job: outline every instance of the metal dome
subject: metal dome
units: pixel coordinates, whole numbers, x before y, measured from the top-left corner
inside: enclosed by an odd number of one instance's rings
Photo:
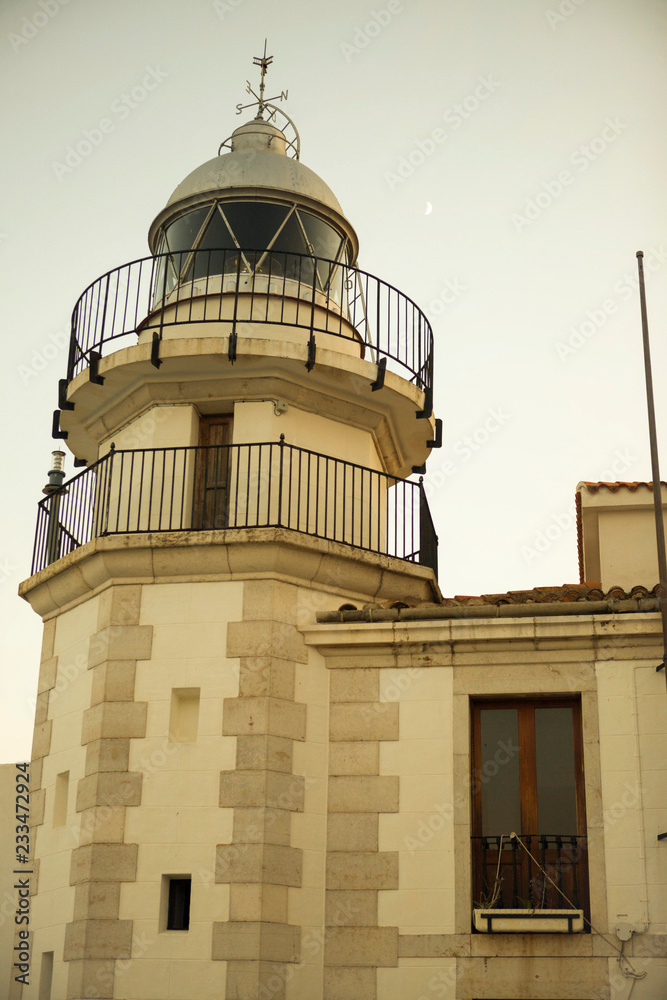
[[[154,253],[158,234],[161,227],[187,210],[215,199],[232,200],[265,200],[287,204],[297,204],[332,222],[348,236],[355,261],[358,253],[358,238],[331,189],[318,175],[300,162],[286,154],[286,137],[280,129],[261,119],[256,119],[238,128],[231,137],[232,152],[217,156],[195,168],[176,188],[164,208],[154,220],[149,230],[149,246]]]

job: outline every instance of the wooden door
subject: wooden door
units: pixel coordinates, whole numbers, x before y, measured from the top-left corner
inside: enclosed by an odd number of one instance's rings
[[[228,497],[232,428],[232,417],[228,415],[203,416],[200,421],[199,445],[196,455],[195,482],[195,506],[194,527],[201,529],[221,529],[228,526],[229,518],[229,508]]]

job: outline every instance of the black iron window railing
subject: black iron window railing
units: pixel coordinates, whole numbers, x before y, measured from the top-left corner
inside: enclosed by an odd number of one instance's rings
[[[397,289],[373,276],[343,262],[294,253],[235,249],[205,249],[165,253],[131,262],[105,274],[86,289],[75,306],[72,318],[67,381],[99,359],[115,341],[114,349],[134,343],[138,334],[153,342],[162,340],[164,329],[179,324],[212,322],[223,323],[235,335],[241,323],[285,324],[317,333],[333,335],[350,341],[361,356],[378,364],[384,358],[395,372],[413,382],[429,396],[432,391],[432,332],[429,322],[414,302]]]
[[[282,527],[432,567],[437,573],[437,540],[422,483],[398,479],[364,467],[281,442],[272,443],[123,450],[114,449],[90,467],[51,492],[39,504],[32,572],[36,572],[95,537],[111,534],[258,527]]]
[[[521,836],[526,852],[516,838],[493,836],[473,837],[473,899],[475,907],[483,909],[567,909],[571,906],[588,914],[588,879],[587,838],[582,836],[541,834]]]

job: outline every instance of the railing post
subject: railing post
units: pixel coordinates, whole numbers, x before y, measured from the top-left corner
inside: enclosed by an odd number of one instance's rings
[[[68,352],[67,373],[67,379],[68,385],[74,375],[74,368],[76,364],[76,355],[77,347],[79,347],[76,334],[77,333],[78,313],[78,302],[73,312],[72,316],[70,332],[70,339]]]
[[[575,907],[579,908],[579,898],[577,874],[577,866],[579,862],[579,838],[572,838],[575,848],[573,852],[572,865],[573,891],[573,899]]]
[[[108,532],[111,494],[111,489],[113,466],[115,451],[115,444],[113,441],[110,446],[107,476],[107,485],[105,502],[104,507],[104,520],[101,533],[102,536],[106,536]]]
[[[59,519],[60,503],[60,497],[67,494],[60,486],[50,491],[48,498],[48,513],[46,547],[46,558],[45,565],[49,565],[60,558],[61,536],[61,528]]]
[[[104,299],[104,303],[102,309],[102,323],[99,342],[100,346],[100,352],[101,354],[101,349],[104,343],[104,336],[106,325],[106,319],[109,290],[111,272],[109,272],[106,277],[106,281]]]
[[[423,477],[419,477],[419,519],[420,533],[419,564],[429,566],[438,578],[438,539],[434,527],[423,484]]]
[[[305,367],[309,372],[315,367],[316,349],[316,343],[314,335],[315,304],[317,273],[317,259],[313,258],[313,278],[311,294],[310,335],[308,345],[308,357]]]
[[[375,290],[376,298],[376,329],[375,333],[376,341],[376,353],[380,353],[380,342],[381,320],[381,304],[380,300],[382,287],[376,278],[376,286]]]
[[[234,337],[234,359],[236,355],[237,319],[238,315],[239,293],[241,266],[241,260],[242,256],[240,250],[239,251],[237,257],[236,278],[234,296],[234,304],[232,326],[230,337]],[[224,286],[224,276],[223,274],[222,279]],[[252,319],[252,312],[249,318]]]
[[[279,468],[278,491],[278,513],[277,522],[280,527],[282,527],[282,505],[283,483],[284,453],[285,437],[284,433],[281,433],[279,441]]]
[[[166,252],[163,256],[164,263],[163,284],[160,312],[160,318],[159,337],[160,343],[163,338],[164,319],[166,303],[166,286],[168,270],[171,257],[171,255]],[[178,310],[178,294],[177,296],[175,308]],[[178,275],[177,277],[177,284],[178,282]]]

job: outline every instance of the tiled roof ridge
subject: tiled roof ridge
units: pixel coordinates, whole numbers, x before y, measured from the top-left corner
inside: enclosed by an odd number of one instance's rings
[[[586,583],[536,587],[531,589],[473,596],[459,595],[449,598],[443,598],[439,606],[444,607],[518,605],[586,602],[597,602],[613,600],[641,599],[659,596],[659,584],[651,589],[637,584],[627,591],[619,586],[610,587],[605,593],[599,583]],[[367,604],[364,608],[414,608],[434,606],[433,602],[418,603],[394,601],[390,603],[377,605]]]
[[[605,594],[599,584],[567,585],[559,587],[540,587],[529,590],[469,597],[463,596],[445,599],[438,603],[431,602],[409,603],[398,601],[386,605],[368,604],[358,609],[348,604],[335,611],[317,613],[316,620],[321,624],[418,622],[431,620],[498,619],[561,617],[649,613],[660,612],[659,585],[650,590],[640,584],[627,591],[620,587],[612,587]]]
[[[613,493],[622,488],[627,489],[632,492],[637,491],[641,486],[652,491],[653,487],[652,481],[621,481],[609,482],[603,481],[595,482],[583,481],[579,484],[586,487],[589,493],[597,493],[600,489],[604,488]],[[659,485],[667,487],[667,482],[661,480]]]

